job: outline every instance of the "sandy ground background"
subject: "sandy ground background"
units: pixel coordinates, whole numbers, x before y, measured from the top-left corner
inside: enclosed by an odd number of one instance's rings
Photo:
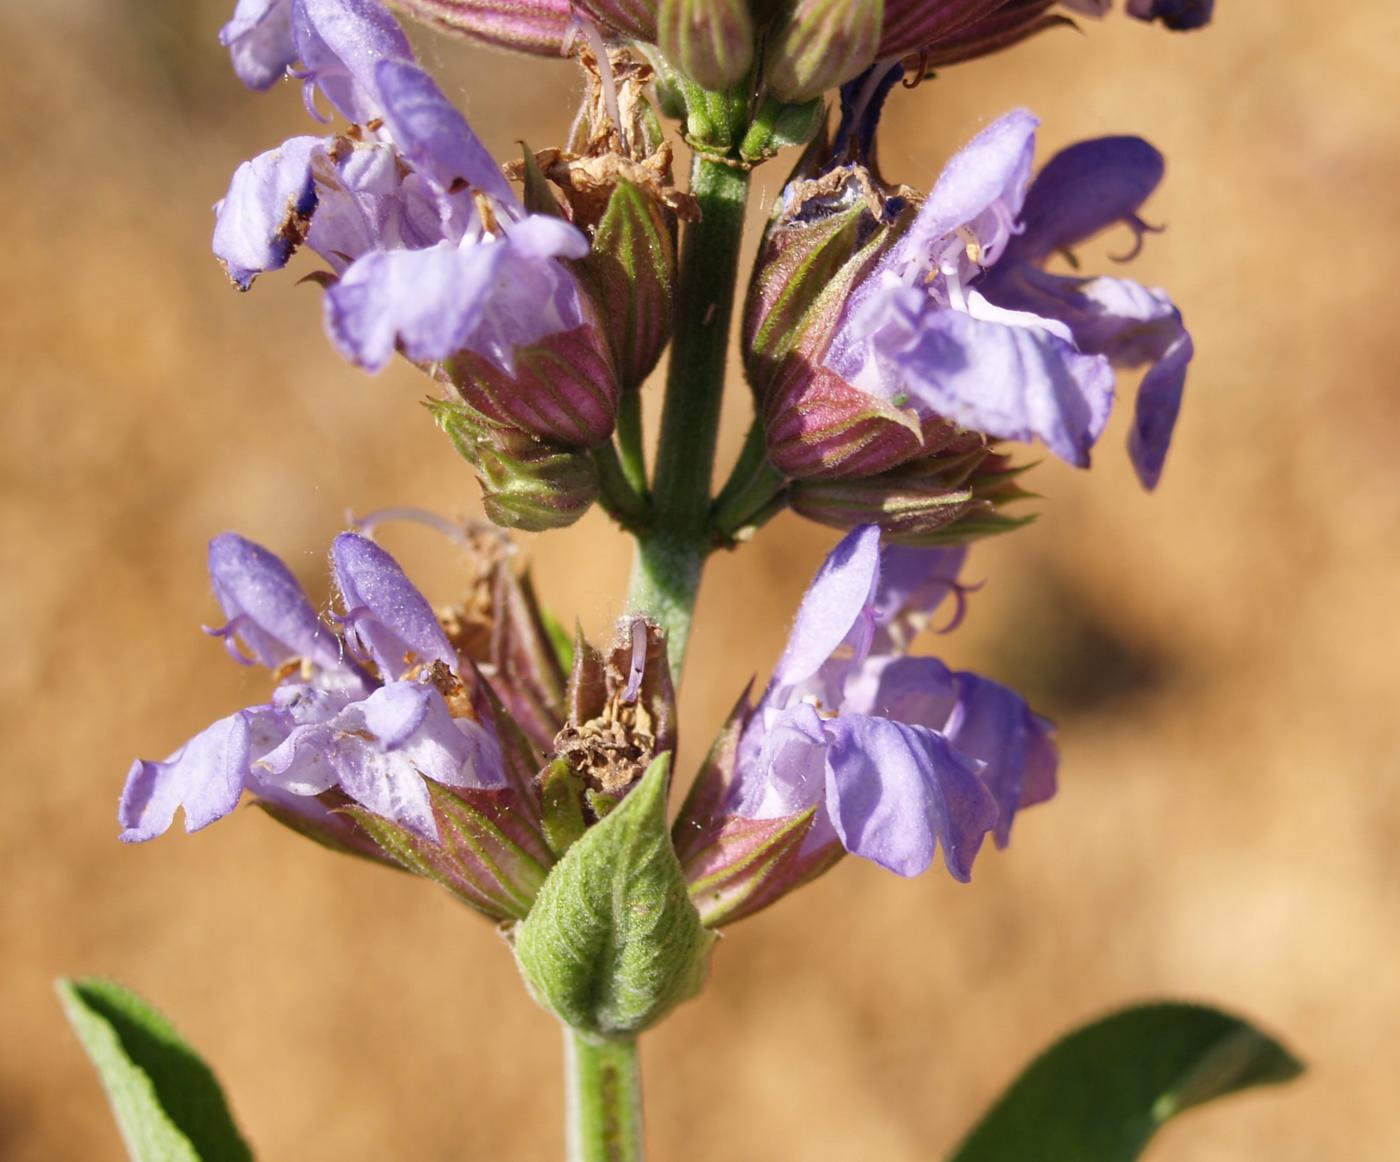
[[[1024,102],[1044,116],[1044,149],[1102,132],[1142,132],[1170,156],[1169,180],[1146,214],[1171,228],[1149,242],[1132,276],[1170,287],[1198,340],[1189,400],[1162,489],[1148,498],[1131,483],[1119,415],[1091,473],[1039,468],[1044,518],[1027,532],[976,551],[971,572],[987,580],[962,631],[927,646],[1021,686],[1061,723],[1063,794],[1021,821],[1011,851],[983,856],[971,888],[935,874],[907,883],[856,861],[728,936],[707,992],[647,1039],[646,1068],[656,1158],[937,1158],[1031,1053],[1069,1025],[1136,997],[1201,997],[1255,1016],[1312,1063],[1301,1084],[1190,1115],[1153,1147],[1156,1162],[1398,1157],[1400,801],[1397,741],[1400,454],[1395,268],[1400,255],[1400,10],[1387,0],[1315,7],[1225,0],[1216,29],[1182,38],[1124,20],[1050,37],[893,101],[882,160],[889,176],[927,185],[950,150],[993,116]],[[292,86],[258,97],[240,89],[213,38],[229,7],[220,0],[51,0],[0,9],[2,429],[0,433],[0,689],[5,789],[0,821],[0,1156],[17,1161],[121,1156],[95,1081],[62,1021],[50,987],[57,973],[109,973],[155,999],[215,1064],[265,1159],[551,1159],[561,1152],[558,1039],[488,926],[427,885],[326,854],[252,813],[132,850],[116,843],[114,801],[132,755],[159,756],[214,717],[262,697],[263,677],[231,666],[198,626],[215,615],[203,572],[204,541],[231,526],[281,551],[320,596],[325,546],[351,510],[401,502],[468,516],[477,486],[414,403],[423,386],[406,366],[371,380],[341,362],[320,334],[317,290],[274,276],[240,298],[207,253],[211,205],[238,161],[306,127]],[[688,770],[744,680],[775,660],[796,598],[834,536],[786,517],[709,574],[683,703]],[[529,65],[424,36],[425,51],[497,155],[562,137],[575,83],[567,65]],[[527,545],[547,600],[597,632],[620,611],[627,547],[600,517]],[[389,539],[434,599],[454,597],[454,557],[428,533],[407,528]],[[732,454],[747,416],[737,383],[724,439]],[[777,162],[755,179],[770,200],[785,170]]]

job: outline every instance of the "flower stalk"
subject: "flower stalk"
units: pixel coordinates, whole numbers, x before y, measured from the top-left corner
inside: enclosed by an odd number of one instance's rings
[[[666,629],[672,673],[679,678],[705,558],[711,547],[707,528],[713,468],[727,362],[729,333],[748,188],[748,171],[697,154],[692,167],[691,192],[700,207],[701,219],[686,226],[681,258],[677,315],[656,460],[651,526],[639,536],[628,606],[649,616]]]
[[[640,1062],[636,1039],[602,1039],[565,1027],[566,1078],[567,1162],[639,1162],[644,1157]]]

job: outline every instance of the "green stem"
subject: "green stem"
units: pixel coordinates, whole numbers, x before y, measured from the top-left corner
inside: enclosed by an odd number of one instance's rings
[[[599,1040],[565,1027],[567,1119],[567,1162],[640,1162],[644,1155],[640,1065],[636,1040]]]
[[[628,390],[621,395],[617,419],[617,438],[622,469],[631,485],[642,498],[647,497],[648,488],[643,436],[641,390]]]
[[[786,504],[786,479],[771,463],[768,457],[765,433],[761,421],[755,420],[750,429],[739,457],[712,507],[711,528],[719,543],[729,543],[762,522],[782,510]]]
[[[610,442],[592,450],[592,456],[598,472],[600,487],[600,502],[608,513],[625,529],[636,531],[644,527],[650,516],[649,506],[644,495],[635,488],[615,446]]]
[[[667,631],[670,660],[675,678],[679,678],[704,561],[711,547],[707,527],[712,476],[728,352],[728,341],[748,187],[748,172],[702,156],[694,157],[690,192],[697,198],[702,218],[686,227],[681,259],[674,337],[653,482],[653,520],[639,536],[628,606],[655,618]]]

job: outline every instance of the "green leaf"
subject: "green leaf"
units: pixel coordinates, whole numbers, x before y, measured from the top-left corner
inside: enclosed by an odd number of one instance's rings
[[[515,929],[515,952],[525,979],[537,1001],[575,1029],[608,1037],[630,1037],[660,1019],[669,1009],[696,994],[704,981],[714,937],[701,924],[669,837],[665,811],[670,757],[669,752],[655,759],[643,777],[609,814],[582,834],[548,875],[527,918]]]
[[[130,1157],[138,1162],[247,1162],[253,1155],[239,1133],[214,1074],[160,1014],[136,995],[113,982],[94,977],[78,980],[60,979],[55,985],[67,1017],[97,1071],[108,1095]]]
[[[1175,1003],[1158,1003],[1127,1009],[1070,1033],[1033,1062],[953,1155],[951,1162],[1124,1162],[1138,1158],[1156,1131],[1170,1118],[1196,1105],[1252,1086],[1281,1083],[1295,1078],[1304,1068],[1284,1047],[1236,1017],[1206,1007]]]

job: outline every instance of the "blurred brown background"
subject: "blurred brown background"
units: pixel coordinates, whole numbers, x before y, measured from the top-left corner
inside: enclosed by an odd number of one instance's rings
[[[1069,1025],[1137,997],[1204,998],[1250,1014],[1287,1039],[1313,1067],[1301,1084],[1189,1115],[1153,1148],[1157,1162],[1397,1157],[1400,760],[1397,756],[1400,438],[1394,275],[1400,240],[1400,16],[1390,0],[1318,6],[1225,0],[1215,29],[1180,38],[1123,19],[1050,37],[891,101],[885,172],[926,186],[949,151],[990,118],[1024,102],[1044,116],[1044,151],[1098,132],[1141,132],[1169,155],[1169,180],[1145,213],[1170,231],[1150,238],[1132,276],[1173,290],[1199,346],[1178,442],[1158,495],[1138,492],[1125,463],[1121,413],[1090,474],[1042,466],[1043,519],[1027,532],[977,550],[971,573],[987,580],[962,631],[928,646],[1021,686],[1061,723],[1063,794],[1021,820],[1011,851],[984,855],[971,888],[936,873],[908,883],[855,861],[725,939],[707,992],[647,1039],[650,1138],[657,1159],[937,1158],[1031,1053]],[[327,854],[247,811],[203,833],[125,850],[116,842],[115,799],[132,756],[160,756],[214,717],[262,697],[264,675],[232,667],[198,626],[215,615],[202,570],[206,538],[234,527],[282,552],[321,596],[323,551],[348,511],[401,503],[470,515],[477,487],[414,402],[424,387],[405,366],[371,380],[340,361],[320,333],[318,291],[275,276],[240,298],[207,253],[212,204],[238,161],[306,127],[293,85],[260,97],[241,90],[213,38],[232,0],[51,0],[0,11],[0,117],[5,125],[0,288],[3,763],[0,1153],[5,1159],[118,1158],[121,1149],[91,1072],[61,1020],[50,986],[56,973],[109,973],[154,998],[216,1065],[264,1159],[552,1159],[561,1153],[558,1039],[552,1020],[529,1003],[493,931],[428,885]],[[772,665],[797,596],[834,536],[785,518],[709,574],[683,702],[688,770],[746,677]],[[424,51],[498,156],[562,138],[575,82],[567,65],[523,63],[423,36]],[[628,550],[603,519],[528,544],[548,601],[598,632],[620,611]],[[453,556],[427,532],[406,527],[388,537],[435,600],[454,597]],[[747,416],[737,382],[725,439],[731,454]],[[757,193],[771,200],[785,169],[780,161],[756,176]]]

